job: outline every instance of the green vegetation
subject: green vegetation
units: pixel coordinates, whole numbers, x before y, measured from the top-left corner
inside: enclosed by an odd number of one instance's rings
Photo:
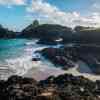
[[[52,44],[56,41],[54,40],[61,39],[63,40],[62,43],[70,43],[68,42],[73,43],[71,42],[78,43],[76,42],[81,43],[89,43],[100,44],[100,28],[87,27],[81,26],[77,26],[73,29],[69,27],[65,27],[60,25],[52,24],[39,24],[39,21],[38,20],[34,20],[33,23],[28,26],[24,29],[18,34],[15,32],[7,30],[9,29],[3,28],[0,24],[0,38],[17,38],[15,37],[24,38],[37,38],[41,40],[41,43],[47,43],[47,42],[51,44],[52,42]]]
[[[15,38],[16,37],[16,33],[5,28],[4,29],[2,25],[0,25],[0,38]]]
[[[34,20],[33,23],[28,26],[24,29],[23,29],[22,33],[26,33],[29,32],[35,28],[39,26],[39,24],[38,20]]]

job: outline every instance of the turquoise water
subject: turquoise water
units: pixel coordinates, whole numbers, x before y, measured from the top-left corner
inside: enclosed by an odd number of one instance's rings
[[[13,59],[18,58],[22,56],[32,56],[33,51],[37,50],[35,49],[40,49],[46,47],[48,46],[46,45],[47,46],[43,45],[36,44],[36,41],[38,40],[34,40],[22,39],[0,39],[0,63],[2,60],[2,62],[7,60],[8,59]]]
[[[41,79],[50,75],[55,74],[61,73],[62,71],[61,69],[57,68],[51,63],[48,60],[44,59],[41,57],[41,60],[37,62],[32,61],[32,57],[36,56],[36,55],[35,51],[40,50],[47,47],[51,47],[48,45],[40,45],[36,43],[39,40],[35,40],[19,39],[0,39],[0,79],[7,79],[9,77],[13,75],[18,75],[28,77],[33,77],[37,79]],[[27,72],[30,70],[32,72]],[[59,45],[58,46],[59,48]]]
[[[40,45],[36,43],[39,40],[35,40],[19,39],[10,39],[6,40],[4,39],[0,39],[0,79],[7,79],[9,77],[13,75],[18,75],[28,77],[33,77],[38,80],[44,79],[52,75],[57,75],[62,74],[67,72],[63,70],[58,67],[58,68],[53,65],[52,63],[45,59],[44,60],[41,56],[41,60],[38,62],[36,62],[32,61],[32,57],[34,57],[36,49],[37,50],[39,50],[47,47],[51,47],[48,45]],[[76,75],[82,75],[88,76],[84,74],[83,74],[83,70],[89,71],[88,70],[86,67],[85,68],[83,67],[86,66],[81,63],[80,66],[80,70],[82,70],[82,73],[80,73],[81,71],[79,72],[75,69],[67,71],[69,72],[67,73],[72,73]],[[91,76],[93,77],[97,78],[98,77],[96,76]],[[53,46],[56,47],[57,47],[57,45]],[[58,45],[58,47],[60,46],[62,45]],[[98,76],[99,79],[100,77],[100,76]],[[77,63],[77,65],[76,68],[78,65]],[[83,65],[82,67],[81,64]]]
[[[37,50],[39,50],[44,48],[48,46],[44,46],[42,45],[36,44],[37,40],[33,40],[21,39],[0,39],[0,69],[2,66],[5,70],[7,67],[7,71],[8,69],[8,68],[14,71],[15,72],[10,74],[12,75],[13,74],[22,75],[28,70],[36,65],[35,62],[34,63],[33,65],[32,58],[33,57],[34,57],[36,49]],[[48,67],[48,62],[45,62],[44,60],[44,62],[39,65],[40,64],[36,64],[39,66],[45,66],[42,64],[46,63]],[[0,75],[2,73],[1,69],[0,71]],[[4,75],[4,77],[8,77],[6,76]],[[3,72],[7,73],[5,71]],[[6,68],[4,68],[5,66]]]
[[[22,39],[16,40],[18,39],[5,40],[1,39],[3,40],[0,40],[0,61],[5,61],[5,60],[10,58],[14,58],[21,55],[22,52],[25,47],[24,42],[25,44],[26,40],[20,40]]]
[[[1,69],[0,71],[0,78],[2,73],[3,77],[9,77],[8,76],[15,74],[20,75],[21,75],[27,71],[28,69],[33,67],[32,60],[31,60],[33,55],[36,53],[34,53],[36,49],[40,48],[40,45],[37,45],[36,42],[38,40],[34,40],[20,39],[0,39],[0,69],[2,68],[7,70],[3,70],[3,73]],[[5,75],[6,71],[7,73],[7,75],[5,76]],[[13,69],[13,74],[12,72]],[[10,71],[8,70],[10,69]],[[12,71],[11,72],[11,73],[9,72]],[[8,73],[9,73],[10,73],[9,75]]]
[[[7,40],[1,39],[0,40],[0,62],[3,62],[7,60],[8,59],[9,59],[13,58],[11,59],[15,58],[25,55],[27,55],[27,49],[31,49],[35,47],[38,47],[35,43],[34,41],[36,40],[19,39],[7,39],[9,40],[5,39]]]

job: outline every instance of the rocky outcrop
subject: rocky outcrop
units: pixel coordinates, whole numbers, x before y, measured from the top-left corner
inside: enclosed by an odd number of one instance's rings
[[[62,43],[70,43],[68,42],[72,43],[75,42],[73,43],[77,42],[75,43],[91,43],[100,44],[100,28],[87,27],[81,26],[77,26],[73,29],[69,27],[59,25],[55,24],[41,24],[41,26],[37,20],[36,19],[33,23],[24,29],[22,31],[19,37],[30,38],[37,38],[41,40],[39,43],[47,43],[45,44],[50,43],[48,44],[53,43],[51,44],[55,43],[55,40],[59,38],[62,38],[63,39]],[[48,41],[49,39],[49,43]]]
[[[45,80],[38,82],[33,79],[27,78],[23,78],[18,76],[14,76],[10,77],[7,81],[0,81],[0,100],[100,100],[99,95],[100,97],[100,81],[93,82],[81,76],[77,76],[77,77],[71,75],[65,74],[66,75],[61,75],[57,77],[51,76]]]
[[[71,56],[68,52],[64,52],[66,51],[62,48],[46,48],[40,52],[42,55],[43,56],[47,59],[48,59],[52,62],[57,66],[59,65],[64,69],[66,69],[71,68],[75,66],[75,62],[72,55]]]
[[[30,25],[24,29],[21,33],[20,37],[27,38],[36,38],[40,39],[39,43],[46,44],[53,44],[54,43],[55,44],[57,39],[61,38],[64,39],[66,38],[67,43],[68,42],[72,42],[72,29],[68,27],[60,26],[62,25],[50,24],[42,24],[35,27],[34,26],[32,23],[31,25]]]
[[[1,91],[0,94],[0,100],[33,100],[31,99],[33,95],[34,96],[36,92],[36,85],[37,83],[34,79],[24,78],[16,76],[14,76],[10,77],[7,81],[3,82],[5,81],[0,81],[0,88],[1,86],[0,91]]]
[[[46,38],[44,39],[39,39],[39,42],[38,40],[37,44],[41,44],[50,45],[56,45],[60,43],[61,45],[62,41],[58,42],[58,41],[55,40],[57,39],[50,38]]]
[[[75,66],[79,60],[80,60],[87,64],[91,70],[94,74],[100,74],[100,47],[97,45],[79,44],[81,45],[76,44],[78,45],[68,46],[70,47],[66,46],[59,48],[46,48],[39,52],[43,55],[41,56],[46,57],[44,58],[48,59],[54,64],[57,66],[60,65],[61,68],[65,70],[70,68],[75,67]]]

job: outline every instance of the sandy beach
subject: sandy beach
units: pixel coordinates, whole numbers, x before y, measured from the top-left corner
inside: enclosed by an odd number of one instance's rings
[[[81,61],[79,61],[74,68],[71,68],[67,70],[63,70],[60,68],[53,67],[49,67],[45,65],[42,65],[42,62],[35,64],[35,67],[32,68],[27,71],[28,72],[23,75],[25,77],[30,77],[36,79],[37,81],[46,79],[47,77],[52,76],[52,75],[57,76],[61,74],[71,74],[75,76],[84,76],[84,77],[89,79],[93,81],[100,80],[100,75],[96,75],[93,73],[92,72],[90,68],[85,64]]]

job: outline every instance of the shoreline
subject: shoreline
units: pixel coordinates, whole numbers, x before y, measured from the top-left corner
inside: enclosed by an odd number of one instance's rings
[[[40,66],[40,68],[37,64],[37,67],[34,67],[30,69],[23,75],[24,77],[33,78],[37,80],[37,81],[44,80],[50,76],[58,76],[64,74],[71,74],[75,76],[82,76],[92,81],[100,80],[100,75],[95,75],[94,73],[90,72],[89,67],[85,66],[87,67],[84,66],[85,68],[84,69],[86,70],[83,71],[83,66],[81,66],[80,67],[77,63],[76,66],[73,68],[71,68],[67,70],[63,70],[60,68],[54,67]],[[81,61],[80,63],[82,63]],[[85,71],[87,72],[84,72]]]
[[[82,63],[84,62],[79,61],[78,63],[80,64],[76,64],[76,66],[67,70],[64,70],[58,67],[58,68],[54,66],[49,62],[51,65],[45,65],[47,64],[42,61],[36,62],[37,61],[32,62],[34,61],[31,62],[32,66],[29,68],[27,67],[24,73],[25,74],[20,75],[17,73],[18,74],[13,74],[12,71],[11,74],[9,74],[7,78],[4,79],[6,79],[11,76],[16,75],[18,75],[24,77],[33,78],[38,81],[43,80],[44,80],[50,76],[57,76],[63,74],[71,74],[75,76],[85,76],[83,77],[87,78],[92,81],[100,80],[100,75],[96,75],[93,73],[92,73],[91,69],[88,69],[90,68]],[[9,70],[13,71],[14,68],[10,66],[10,69]],[[22,68],[20,69],[24,69],[26,68]],[[19,66],[18,68],[20,68]],[[6,70],[5,68],[4,70]],[[7,72],[9,73],[10,73],[10,72]]]
[[[69,70],[64,70],[58,67],[58,68],[51,65],[50,67],[50,65],[48,66],[41,61],[39,62],[32,62],[33,66],[34,67],[30,67],[23,75],[19,75],[19,76],[30,78],[33,78],[38,81],[43,80],[44,80],[50,76],[58,76],[64,74],[71,74],[75,76],[82,76],[92,81],[100,80],[100,75],[96,75],[93,73],[92,72],[89,68],[89,67],[82,65],[84,66],[79,66],[79,64],[75,64],[77,65],[73,68],[67,69]],[[18,75],[18,74],[15,74],[11,73],[13,74],[9,74],[8,77],[4,79],[8,79],[7,78],[12,76],[14,75]],[[5,71],[5,70],[9,68],[4,69],[4,68],[1,69]],[[80,64],[84,63],[80,61],[79,61]],[[12,69],[8,69],[12,71],[14,70]],[[11,72],[7,72],[9,73]]]

